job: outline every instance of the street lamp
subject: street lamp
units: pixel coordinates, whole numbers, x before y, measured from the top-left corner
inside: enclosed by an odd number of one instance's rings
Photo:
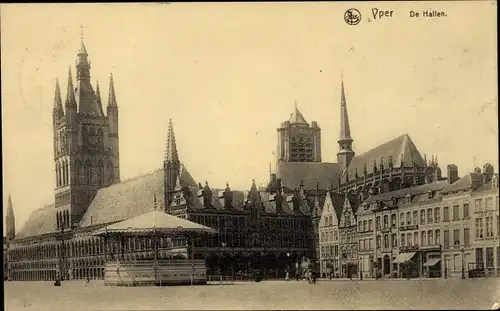
[[[358,261],[359,268],[359,272],[360,280],[363,280],[362,262],[362,257],[359,257],[359,263]]]
[[[464,253],[465,251],[463,247],[462,247],[461,251],[462,257],[462,279],[465,279],[465,270],[464,263],[465,265],[464,258]]]

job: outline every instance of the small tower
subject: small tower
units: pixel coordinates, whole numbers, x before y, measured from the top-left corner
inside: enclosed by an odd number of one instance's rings
[[[340,137],[338,141],[339,147],[339,151],[337,155],[337,162],[341,164],[343,169],[346,169],[349,165],[355,154],[352,148],[353,139],[351,138],[346,101],[343,80],[341,77],[341,110],[340,114],[341,120],[340,133]]]
[[[6,236],[7,242],[8,242],[14,239],[16,230],[15,229],[15,220],[12,203],[11,197],[10,193],[8,197],[7,209],[5,218],[6,228]]]
[[[164,176],[165,198],[165,203],[168,207],[172,200],[172,192],[174,189],[177,178],[180,174],[180,163],[176,143],[173,125],[171,118],[169,121],[168,130],[165,148],[164,159]]]
[[[281,124],[280,128],[277,129],[278,135],[278,144],[277,157],[278,163],[285,162],[321,162],[321,129],[316,121],[312,121],[311,124],[307,122],[295,103],[294,109],[289,119]],[[279,170],[279,165],[277,167]]]

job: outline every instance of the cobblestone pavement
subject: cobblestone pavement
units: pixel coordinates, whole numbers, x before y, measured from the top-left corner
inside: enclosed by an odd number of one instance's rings
[[[92,281],[88,284],[78,281],[63,282],[62,287],[54,287],[51,282],[5,282],[5,311],[22,310],[169,310],[194,309],[198,310],[217,309],[386,309],[489,309],[495,301],[500,300],[500,279],[493,279],[469,280],[456,279],[371,281],[348,281],[341,280],[333,281],[321,280],[316,284],[308,284],[304,281],[294,281],[236,282],[232,284],[222,285],[159,287],[114,287],[104,286],[102,281]]]

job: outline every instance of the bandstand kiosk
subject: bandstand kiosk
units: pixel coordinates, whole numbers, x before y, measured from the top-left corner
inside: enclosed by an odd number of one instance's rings
[[[186,244],[187,259],[158,259],[158,242],[160,238],[184,236],[189,242],[191,235],[204,234],[216,234],[216,230],[157,210],[153,211],[119,222],[96,231],[93,235],[98,236],[105,239],[105,245],[115,245],[115,254],[110,253],[108,248],[105,265],[104,285],[121,286],[156,285],[207,284],[205,259],[197,260],[190,259],[190,243]],[[145,238],[151,239],[153,246],[153,260],[141,260],[125,258],[123,245],[130,239]]]

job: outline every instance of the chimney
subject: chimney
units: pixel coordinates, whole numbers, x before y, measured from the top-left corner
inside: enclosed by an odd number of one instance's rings
[[[483,180],[484,184],[486,184],[491,181],[492,178],[494,174],[494,169],[492,165],[488,163],[483,166]]]
[[[483,185],[483,177],[481,174],[473,173],[471,175],[470,173],[471,179],[471,186],[472,190],[475,190],[479,188]]]
[[[447,167],[447,173],[448,183],[451,184],[455,183],[459,178],[458,175],[458,169],[456,165],[454,164],[449,164]]]

